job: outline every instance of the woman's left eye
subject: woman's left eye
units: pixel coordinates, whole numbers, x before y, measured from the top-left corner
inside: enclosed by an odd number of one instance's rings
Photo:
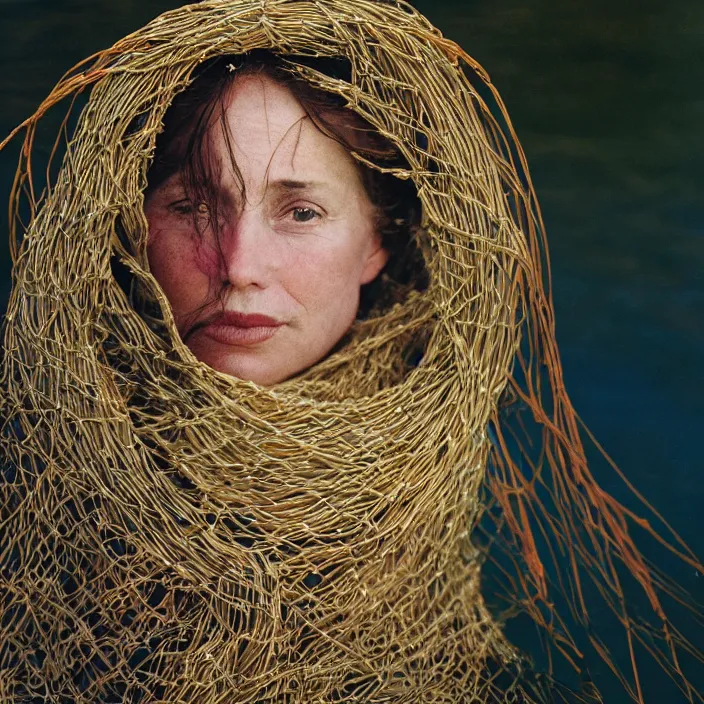
[[[310,221],[320,216],[318,212],[312,208],[306,207],[296,207],[291,210],[292,218],[293,216],[294,221],[302,223]]]

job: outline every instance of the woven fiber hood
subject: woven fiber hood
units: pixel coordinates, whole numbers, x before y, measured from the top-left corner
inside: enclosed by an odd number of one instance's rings
[[[577,668],[581,654],[553,612],[548,548],[533,536],[544,530],[557,547],[553,557],[572,574],[573,620],[582,620],[578,580],[595,574],[629,628],[637,629],[621,600],[619,582],[601,568],[614,556],[635,574],[658,620],[660,588],[628,535],[626,510],[596,486],[586,467],[576,420],[562,385],[547,287],[540,220],[523,158],[500,102],[481,68],[408,5],[354,0],[224,0],[199,3],[167,13],[68,75],[25,126],[26,146],[13,198],[20,210],[30,207],[31,223],[16,231],[15,282],[5,327],[2,395],[1,590],[0,700],[19,702],[425,702],[529,702],[545,697],[485,604],[479,584],[486,546],[476,535],[480,517],[495,516],[494,534],[517,569],[506,590]],[[427,279],[355,323],[339,350],[294,379],[268,389],[218,373],[196,360],[176,331],[169,304],[149,270],[143,205],[146,174],[166,109],[201,64],[219,55],[241,55],[260,48],[284,56],[292,73],[339,97],[395,145],[408,166],[392,172],[415,185],[423,216],[413,243],[422,256]],[[84,91],[90,94],[47,192],[31,193],[31,149],[36,123],[57,101]],[[529,414],[540,450],[531,468],[514,458],[531,452],[500,420],[506,408],[519,406]],[[311,69],[309,57],[337,57],[348,62],[350,81]],[[673,663],[679,643],[668,639],[663,658]]]

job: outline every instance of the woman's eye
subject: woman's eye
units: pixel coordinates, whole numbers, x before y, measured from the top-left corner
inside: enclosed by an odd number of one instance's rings
[[[294,221],[302,223],[307,222],[319,217],[319,213],[312,208],[304,207],[298,207],[291,210]]]
[[[194,206],[193,202],[187,199],[172,202],[169,206],[169,209],[178,215],[196,215],[200,218],[208,217],[210,212],[207,203],[201,202]]]
[[[191,201],[185,199],[179,201],[173,202],[169,204],[168,209],[173,212],[179,215],[186,215],[192,213],[192,205]]]

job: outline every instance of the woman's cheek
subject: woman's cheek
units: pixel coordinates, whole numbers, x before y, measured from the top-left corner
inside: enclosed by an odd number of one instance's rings
[[[197,298],[201,288],[207,289],[209,275],[205,272],[214,268],[214,258],[198,253],[193,245],[192,238],[178,237],[166,228],[150,228],[150,236],[147,251],[151,271],[166,295],[176,316],[195,306],[192,299]]]
[[[353,317],[356,313],[359,297],[359,263],[350,257],[344,256],[346,252],[318,252],[316,255],[301,259],[292,271],[296,272],[296,288],[298,292],[297,298],[310,312],[315,311],[342,315],[348,318],[351,310]]]
[[[214,280],[218,277],[224,277],[224,264],[222,255],[213,244],[201,241],[191,239],[191,244],[188,255],[192,261],[191,266],[194,266],[208,278]]]

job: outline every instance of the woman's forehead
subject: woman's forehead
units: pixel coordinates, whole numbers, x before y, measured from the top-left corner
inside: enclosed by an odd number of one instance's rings
[[[256,129],[272,132],[285,130],[307,115],[299,101],[288,87],[263,73],[249,73],[234,79],[226,97],[226,117],[236,127],[238,122],[246,124],[249,130]],[[263,115],[267,121],[261,124],[257,118]]]
[[[262,73],[236,78],[226,97],[221,128],[212,132],[212,147],[220,160],[233,159],[244,180],[291,181],[319,184],[338,179],[345,183],[359,174],[356,162],[341,144],[321,132],[309,118],[301,103],[287,86]]]

